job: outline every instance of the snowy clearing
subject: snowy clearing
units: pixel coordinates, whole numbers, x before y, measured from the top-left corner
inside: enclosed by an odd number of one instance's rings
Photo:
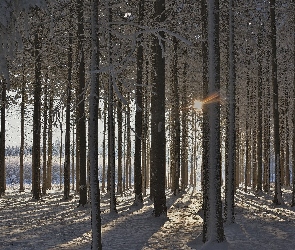
[[[57,249],[91,249],[90,216],[90,206],[83,208],[77,208],[78,197],[73,193],[73,199],[69,201],[62,201],[63,191],[56,189],[49,191],[42,201],[36,202],[31,199],[31,194],[28,186],[25,193],[19,193],[16,187],[9,187],[4,197],[0,198],[0,224],[1,232],[0,236],[1,250],[26,249],[52,250]],[[103,194],[101,208],[103,249],[111,250],[164,249],[201,249],[202,245],[201,239],[202,219],[197,213],[201,206],[201,193],[195,191],[191,188],[184,194],[174,197],[171,192],[167,191],[168,218],[154,218],[152,214],[153,210],[153,204],[146,196],[144,200],[144,207],[132,207],[133,197],[132,191],[122,197],[118,196],[118,215],[109,214],[108,198]],[[278,249],[290,250],[295,249],[295,210],[288,205],[276,207],[272,205],[272,195],[263,194],[258,197],[251,193],[245,193],[238,189],[236,197],[236,224],[225,227],[227,243],[209,246],[205,249],[261,250]],[[291,191],[285,189],[284,194],[285,201],[289,202],[291,198]]]

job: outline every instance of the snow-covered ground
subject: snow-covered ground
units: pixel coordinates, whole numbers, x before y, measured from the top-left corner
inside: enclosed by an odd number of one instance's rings
[[[77,207],[79,197],[73,194],[73,199],[69,201],[62,201],[63,191],[56,188],[48,192],[48,195],[44,196],[42,201],[37,202],[32,200],[29,186],[24,193],[19,193],[16,186],[10,186],[7,191],[5,197],[0,198],[0,250],[19,250],[26,249],[31,250],[35,249],[42,250],[67,249],[71,250],[78,249],[91,249],[90,214],[90,206],[83,208]],[[202,245],[201,241],[202,219],[197,213],[200,207],[201,194],[190,187],[185,194],[174,197],[171,192],[167,191],[168,218],[154,218],[152,214],[154,204],[145,196],[143,207],[132,207],[133,197],[132,191],[122,197],[118,196],[118,215],[109,214],[108,198],[103,194],[102,199],[102,231],[103,249],[109,250],[166,249],[176,250],[181,249],[200,249]],[[286,250],[295,249],[295,210],[288,205],[276,207],[271,202],[272,196],[265,194],[258,197],[251,193],[245,193],[239,190],[236,197],[236,224],[225,227],[227,243],[208,249],[259,250],[275,250],[279,249]],[[285,189],[284,196],[286,203],[291,201],[291,192]]]

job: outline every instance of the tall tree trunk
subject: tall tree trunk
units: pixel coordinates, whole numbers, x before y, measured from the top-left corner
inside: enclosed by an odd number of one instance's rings
[[[172,167],[174,174],[172,176],[173,188],[173,192],[176,196],[179,192],[180,167],[180,114],[179,105],[180,105],[178,89],[179,88],[178,79],[178,43],[177,38],[173,35],[173,47],[172,70],[172,87],[171,85],[172,93],[172,108],[171,112],[172,118],[171,120],[172,124],[172,128],[171,130],[172,134],[173,146],[172,151],[173,149],[172,155],[173,159],[171,162],[173,163]],[[186,187],[185,179],[183,175],[181,179],[182,180],[181,185],[181,190],[184,191]]]
[[[25,104],[26,98],[25,79],[23,74],[22,84],[22,88],[21,90],[22,94],[21,111],[21,136],[20,155],[20,192],[23,192],[24,190],[24,150],[25,144],[24,146],[25,130]],[[23,73],[24,75],[24,72]],[[45,184],[46,186],[46,183]]]
[[[1,102],[2,100],[1,107],[1,122],[0,141],[0,198],[3,194],[4,195],[6,188],[6,178],[5,159],[5,142],[6,132],[5,134],[6,127],[5,129],[6,121],[5,113],[6,107],[6,91],[7,85],[5,81],[3,79],[1,82]]]
[[[281,181],[280,174],[281,176],[280,161],[280,140],[279,127],[280,123],[279,118],[279,112],[278,93],[277,70],[276,46],[276,19],[275,4],[275,0],[270,0],[270,8],[271,30],[271,42],[272,54],[271,58],[272,72],[272,76],[273,98],[273,107],[274,139],[274,143],[275,165],[275,192],[273,201],[275,205],[279,205],[283,203],[281,191]]]
[[[33,137],[32,160],[32,177],[33,183],[32,181],[33,198],[37,200],[41,199],[40,180],[40,145],[41,123],[41,112],[40,108],[41,104],[41,54],[40,56],[41,48],[41,44],[40,31],[36,31],[34,38],[34,47],[35,69],[34,95],[34,101],[33,124]]]
[[[115,186],[115,133],[114,110],[114,102],[113,81],[112,72],[110,72],[108,87],[108,165],[110,172],[110,213],[117,213],[116,205]],[[111,23],[113,19],[112,18],[113,13],[112,12],[112,8],[111,1],[109,1],[108,4],[108,10],[109,18],[108,20],[110,24],[109,35],[109,59],[110,67],[112,67],[113,60],[112,56],[112,51],[113,47],[112,45],[113,39],[111,33],[111,27],[112,29]]]
[[[208,212],[208,222],[207,226],[208,240],[210,242],[222,242],[225,240],[223,224],[221,194],[221,163],[220,140],[220,104],[216,102],[208,104],[209,132],[209,136],[208,173],[208,178],[209,180],[207,184],[209,198],[208,203],[209,207]],[[208,0],[208,50],[209,54],[208,61],[208,69],[209,81],[208,88],[209,96],[220,92],[220,66],[219,33],[219,0]]]
[[[184,81],[182,97],[182,104],[181,102],[182,110],[182,114],[181,118],[182,130],[181,151],[181,175],[183,179],[184,177],[184,184],[188,185],[188,126],[187,124],[188,120],[187,111],[185,110],[188,105],[187,94],[187,84],[186,80],[187,70],[187,64],[185,61],[184,65],[184,69],[183,76],[185,80]],[[187,51],[185,51],[184,55],[187,55]]]
[[[136,102],[135,126],[135,143],[134,166],[134,187],[135,197],[134,204],[138,205],[142,205],[143,201],[142,194],[142,166],[141,162],[142,154],[141,150],[142,150],[141,144],[142,142],[142,130],[143,108],[143,102],[142,98],[143,92],[143,49],[143,37],[142,33],[138,36],[137,51],[137,82],[135,102]],[[143,25],[144,15],[144,0],[141,0],[137,3],[139,4],[138,9],[139,25]]]
[[[163,40],[159,41],[157,37],[153,37],[153,64],[155,76],[155,84],[153,87],[153,92],[156,93],[152,96],[151,103],[151,174],[154,180],[151,184],[151,190],[153,190],[154,208],[154,214],[156,218],[164,214],[166,216],[167,212],[165,190],[165,179],[166,151],[165,128],[165,60],[162,49],[165,48],[165,42]],[[155,20],[161,24],[165,19],[165,0],[156,0],[154,4]],[[159,31],[159,36],[164,39],[164,31]]]
[[[73,36],[72,32],[69,32],[69,37],[68,58],[68,74],[67,89],[67,93],[66,114],[66,121],[65,142],[65,153],[64,174],[64,199],[66,200],[70,198],[70,171],[71,165],[70,161],[71,157],[70,153],[70,148],[71,140],[70,141],[71,134],[71,130],[70,132],[71,126],[70,122],[71,116],[70,118],[71,106],[71,99],[72,77],[72,54],[73,56],[72,45],[73,41],[72,36]],[[72,19],[72,14],[70,18]],[[71,25],[71,21],[70,19],[70,23]]]
[[[234,0],[229,0],[229,60],[228,58],[229,66],[229,73],[228,96],[228,125],[227,148],[228,164],[225,168],[225,218],[227,223],[234,223],[235,219],[234,214],[234,195],[235,185],[236,147],[236,128],[235,124],[236,120],[236,109],[235,111],[236,101],[235,97],[236,89],[236,85],[235,62],[235,54],[234,31]]]
[[[46,81],[44,88],[44,95],[43,114],[43,150],[42,148],[43,159],[42,170],[43,168],[42,181],[42,194],[44,195],[46,194],[47,184],[47,180],[46,182],[47,176],[47,144],[46,146],[47,138],[47,119],[48,121],[47,113],[48,109],[47,102],[47,83]]]
[[[60,123],[60,145],[59,156],[60,154],[59,161],[59,165],[60,169],[59,174],[60,179],[59,183],[60,189],[62,188],[62,174],[63,170],[62,163],[63,145],[63,107],[61,107],[61,111],[62,113]]]
[[[80,173],[79,193],[80,195],[79,205],[85,206],[87,202],[87,188],[86,181],[87,177],[86,162],[86,138],[85,111],[85,100],[84,98],[86,89],[85,88],[85,65],[84,50],[83,45],[85,37],[84,30],[84,14],[83,7],[84,9],[84,4],[82,0],[77,0],[77,7],[78,29],[78,48],[77,46],[79,60],[78,61],[78,73],[79,89],[78,94],[79,92],[78,107],[79,110],[78,115],[79,145],[77,145],[79,149]]]
[[[107,111],[107,103],[108,102],[104,101],[104,120],[103,137],[103,146],[102,144],[103,150],[103,158],[102,175],[102,192],[105,192],[106,173],[106,129],[107,121],[106,123]]]
[[[262,160],[263,156],[262,147],[262,85],[263,83],[262,78],[263,80],[262,71],[262,49],[261,45],[262,41],[261,36],[261,28],[259,28],[258,41],[258,77],[257,86],[258,96],[257,119],[258,117],[257,124],[257,181],[256,192],[258,193],[262,191]]]
[[[209,126],[208,109],[206,105],[203,106],[202,135],[202,181],[203,201],[202,208],[204,213],[202,242],[206,242],[208,239],[208,229],[207,231],[208,223],[208,214],[209,216],[208,210],[209,206],[208,201],[209,203],[208,191],[207,187],[209,179],[208,173],[209,141]],[[208,31],[207,27],[208,25],[208,21],[207,4],[207,0],[201,0],[201,7],[202,29],[202,71],[203,99],[207,98],[208,94],[208,40],[207,42]]]
[[[51,91],[49,94],[49,102],[48,123],[48,154],[47,173],[47,189],[51,189],[52,188],[51,184],[52,186],[52,139],[53,133],[52,135],[53,117],[53,95]]]
[[[97,72],[96,74],[92,73],[91,76],[89,106],[89,146],[90,168],[90,179],[91,201],[91,214],[92,236],[92,240],[91,249],[98,250],[102,249],[101,236],[101,228],[100,205],[100,194],[98,174],[98,124],[99,84],[99,75]],[[92,47],[91,66],[91,71],[97,70],[99,65],[99,51],[98,28],[98,0],[92,0],[91,3],[92,3],[91,28]]]

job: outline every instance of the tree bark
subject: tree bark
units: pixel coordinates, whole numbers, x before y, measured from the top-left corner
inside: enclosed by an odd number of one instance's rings
[[[37,200],[41,199],[40,180],[40,150],[41,118],[41,112],[40,108],[41,104],[41,54],[40,56],[41,48],[41,38],[39,32],[41,31],[36,31],[34,37],[34,48],[35,70],[34,95],[34,101],[33,124],[33,137],[32,160],[32,182],[33,198]]]
[[[275,4],[275,0],[270,0],[270,8],[271,30],[271,44],[272,54],[271,58],[272,72],[272,77],[271,82],[272,80],[273,94],[273,120],[274,128],[273,126],[274,132],[274,143],[275,165],[275,192],[273,201],[275,205],[279,205],[283,203],[281,191],[281,184],[280,153],[280,140],[279,127],[280,123],[279,118],[279,112],[278,93],[277,70],[276,44],[276,19]]]
[[[151,190],[153,190],[154,212],[155,217],[158,217],[162,215],[167,215],[166,198],[165,194],[166,152],[165,125],[165,60],[162,49],[165,48],[165,42],[162,40],[159,41],[157,37],[153,37],[153,65],[155,76],[155,83],[153,86],[153,92],[156,93],[152,96],[151,103],[151,173],[153,180],[151,183]],[[165,8],[165,0],[156,0],[154,4],[155,20],[160,24],[164,22],[165,18],[164,14]],[[164,31],[159,31],[159,36],[164,39]]]
[[[221,242],[225,241],[222,213],[221,190],[221,168],[220,135],[220,105],[217,101],[212,103],[206,104],[208,106],[209,134],[209,143],[208,166],[208,178],[209,180],[207,184],[208,200],[209,209],[208,210],[208,222],[207,226],[208,240],[210,242]],[[209,96],[220,92],[220,61],[219,38],[219,0],[209,0],[208,3],[208,56],[208,69],[209,81],[208,88]]]

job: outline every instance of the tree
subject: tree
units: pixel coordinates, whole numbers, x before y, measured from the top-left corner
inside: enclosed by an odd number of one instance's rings
[[[41,199],[40,180],[40,150],[41,118],[41,52],[42,44],[41,40],[42,40],[41,34],[42,30],[42,27],[39,23],[34,35],[34,56],[35,70],[34,93],[34,101],[33,124],[33,137],[32,160],[32,184],[33,198],[37,200]],[[37,7],[33,10],[37,17],[40,17],[42,11]]]
[[[234,223],[234,201],[235,179],[235,175],[236,145],[236,140],[235,117],[235,105],[236,107],[235,98],[235,87],[236,83],[235,66],[235,56],[234,33],[234,14],[233,10],[234,6],[234,0],[229,0],[229,55],[229,71],[228,98],[228,129],[227,142],[226,140],[227,146],[226,148],[228,157],[227,164],[225,167],[225,218],[228,223]]]
[[[67,86],[66,93],[67,97],[66,106],[66,121],[65,142],[65,153],[64,174],[64,199],[66,200],[70,198],[70,136],[71,138],[70,131],[70,118],[71,102],[71,98],[72,76],[72,70],[73,58],[72,60],[73,54],[73,50],[72,46],[73,42],[73,35],[71,31],[69,33],[69,37],[68,58],[68,73]],[[72,14],[72,10],[71,10],[70,23],[71,25]]]
[[[83,45],[85,37],[84,30],[84,14],[83,7],[84,9],[84,4],[82,0],[77,0],[77,7],[76,5],[77,10],[78,28],[77,34],[78,38],[78,48],[77,46],[78,54],[78,74],[79,88],[78,111],[79,109],[78,116],[78,125],[77,130],[78,130],[77,134],[79,134],[79,140],[77,146],[79,155],[80,175],[79,192],[80,196],[79,205],[84,206],[87,202],[87,196],[86,173],[86,137],[85,114],[85,90],[86,92],[85,85],[85,63],[84,50]]]
[[[6,188],[6,181],[5,160],[5,131],[6,119],[5,115],[6,105],[6,93],[7,85],[5,80],[1,80],[1,123],[0,140],[1,144],[0,147],[0,198],[3,194],[4,195]]]
[[[207,231],[208,221],[208,191],[207,187],[209,179],[208,178],[208,168],[209,138],[209,127],[208,112],[207,105],[203,105],[202,136],[202,185],[203,197],[202,210],[204,211],[203,228],[203,232],[202,239],[205,243],[208,239]],[[201,4],[202,38],[202,75],[203,99],[207,98],[208,94],[208,42],[207,38],[208,34],[207,25],[208,27],[207,20],[208,16],[207,11],[207,5],[206,0],[201,0]]]
[[[150,155],[151,167],[151,184],[151,192],[154,203],[154,214],[156,218],[164,214],[166,216],[167,212],[165,190],[165,176],[166,170],[165,168],[166,160],[165,120],[165,60],[162,49],[165,48],[164,35],[164,31],[159,31],[159,37],[153,37],[153,67],[155,83],[152,88],[154,93],[151,99],[151,151]],[[154,17],[158,24],[162,24],[165,19],[165,0],[156,0],[154,4]]]
[[[89,108],[89,144],[90,166],[90,176],[91,198],[91,213],[92,235],[92,249],[99,250],[97,249],[102,249],[101,238],[101,229],[100,206],[100,193],[98,177],[98,114],[99,78],[99,74],[92,73],[98,69],[99,59],[99,51],[98,28],[98,0],[92,0],[91,3],[91,44],[92,48],[91,65],[91,72],[92,70],[90,87]]]
[[[272,79],[271,79],[273,90],[273,120],[274,142],[275,166],[275,188],[274,201],[273,199],[274,204],[279,205],[283,203],[281,191],[281,185],[280,154],[280,134],[279,127],[280,123],[279,118],[279,114],[278,91],[277,72],[276,39],[276,19],[275,4],[275,0],[270,0],[270,8],[271,30],[271,48],[272,52],[271,57],[272,72],[271,70]]]
[[[135,96],[136,102],[135,127],[135,142],[134,165],[134,185],[135,199],[134,204],[139,205],[143,203],[142,192],[142,133],[143,105],[143,97],[142,99],[143,91],[143,40],[143,35],[144,34],[140,33],[138,38],[137,51],[137,77],[136,98]],[[139,4],[138,14],[139,18],[139,25],[142,25],[144,18],[144,0],[140,0],[138,4]]]
[[[207,103],[208,109],[209,131],[209,141],[208,164],[208,182],[206,187],[208,194],[208,214],[207,233],[208,237],[207,240],[209,243],[221,242],[225,241],[222,213],[221,190],[221,163],[220,140],[220,104],[217,102]],[[209,0],[208,5],[208,78],[209,82],[208,87],[209,96],[219,93],[220,89],[220,71],[219,38],[219,0]]]

